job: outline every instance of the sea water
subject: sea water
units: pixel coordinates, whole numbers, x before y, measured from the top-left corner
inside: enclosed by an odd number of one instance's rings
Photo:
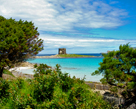
[[[104,57],[93,57],[89,58],[47,58],[49,59],[45,58],[37,58],[32,60],[28,60],[28,62],[33,63],[39,63],[37,64],[43,63],[53,67],[55,67],[57,63],[58,64],[62,67],[61,68],[62,72],[65,73],[70,73],[68,74],[72,77],[74,76],[78,78],[83,79],[85,76],[85,81],[92,81],[99,82],[102,77],[102,75],[95,76],[91,76],[91,73],[98,69],[100,61],[101,63],[103,58]],[[33,74],[32,69],[29,69],[25,71],[25,73],[28,72],[32,72]],[[23,70],[22,72],[24,72]]]

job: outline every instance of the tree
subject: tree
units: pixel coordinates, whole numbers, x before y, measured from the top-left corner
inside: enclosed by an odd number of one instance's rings
[[[4,67],[8,66],[10,67],[15,63],[21,62],[26,60],[27,59],[31,56],[38,54],[38,52],[42,50],[43,48],[43,40],[38,38],[39,34],[37,30],[38,28],[34,26],[34,23],[26,21],[18,20],[20,21],[15,21],[15,19],[9,18],[11,19],[7,19],[2,16],[0,16],[0,77],[2,77],[2,75]]]
[[[132,104],[132,103],[136,103],[136,49],[130,47],[129,44],[125,44],[127,45],[120,45],[119,50],[115,51],[112,51],[106,54],[103,54],[104,58],[103,57],[103,62],[100,63],[100,67],[96,71],[91,74],[93,75],[97,75],[102,74],[104,77],[100,80],[103,82],[105,82],[109,84],[112,88],[117,89],[118,92],[120,89],[120,94],[124,97],[125,101],[125,103],[123,105],[124,109],[125,108]]]

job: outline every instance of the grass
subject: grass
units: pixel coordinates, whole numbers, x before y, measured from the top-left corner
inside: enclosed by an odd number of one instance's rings
[[[83,55],[71,54],[60,54],[57,56],[65,58],[69,58],[74,57],[72,58],[83,57],[93,57],[95,56]]]
[[[3,74],[7,74],[12,76],[15,77],[11,72],[6,69],[4,69]]]

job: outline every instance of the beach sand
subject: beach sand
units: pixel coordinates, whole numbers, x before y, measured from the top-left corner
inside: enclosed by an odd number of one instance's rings
[[[15,79],[15,77],[18,77],[29,78],[29,79],[33,78],[33,74],[29,74],[25,73],[27,74],[21,72],[21,70],[34,69],[34,64],[27,62],[23,62],[19,64],[14,67],[15,68],[10,68],[9,70],[14,76],[16,76],[12,78]],[[3,77],[5,78],[9,78],[12,76],[6,75],[8,74],[3,74]]]

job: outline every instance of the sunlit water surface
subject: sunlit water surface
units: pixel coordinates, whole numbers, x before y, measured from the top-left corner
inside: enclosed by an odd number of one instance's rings
[[[32,60],[28,60],[28,62],[33,63],[39,63],[37,64],[43,63],[48,65],[54,67],[57,65],[55,64],[59,64],[61,65],[61,69],[63,73],[69,73],[69,74],[71,77],[76,76],[78,78],[79,78],[83,79],[85,75],[86,80],[85,78],[85,81],[94,81],[99,82],[99,81],[102,77],[102,75],[95,76],[91,76],[91,73],[98,69],[100,61],[101,63],[103,58],[101,57],[94,57],[92,58],[59,58],[51,59],[39,58]],[[29,69],[25,70],[22,70],[22,74],[23,73],[33,74],[33,69]]]

